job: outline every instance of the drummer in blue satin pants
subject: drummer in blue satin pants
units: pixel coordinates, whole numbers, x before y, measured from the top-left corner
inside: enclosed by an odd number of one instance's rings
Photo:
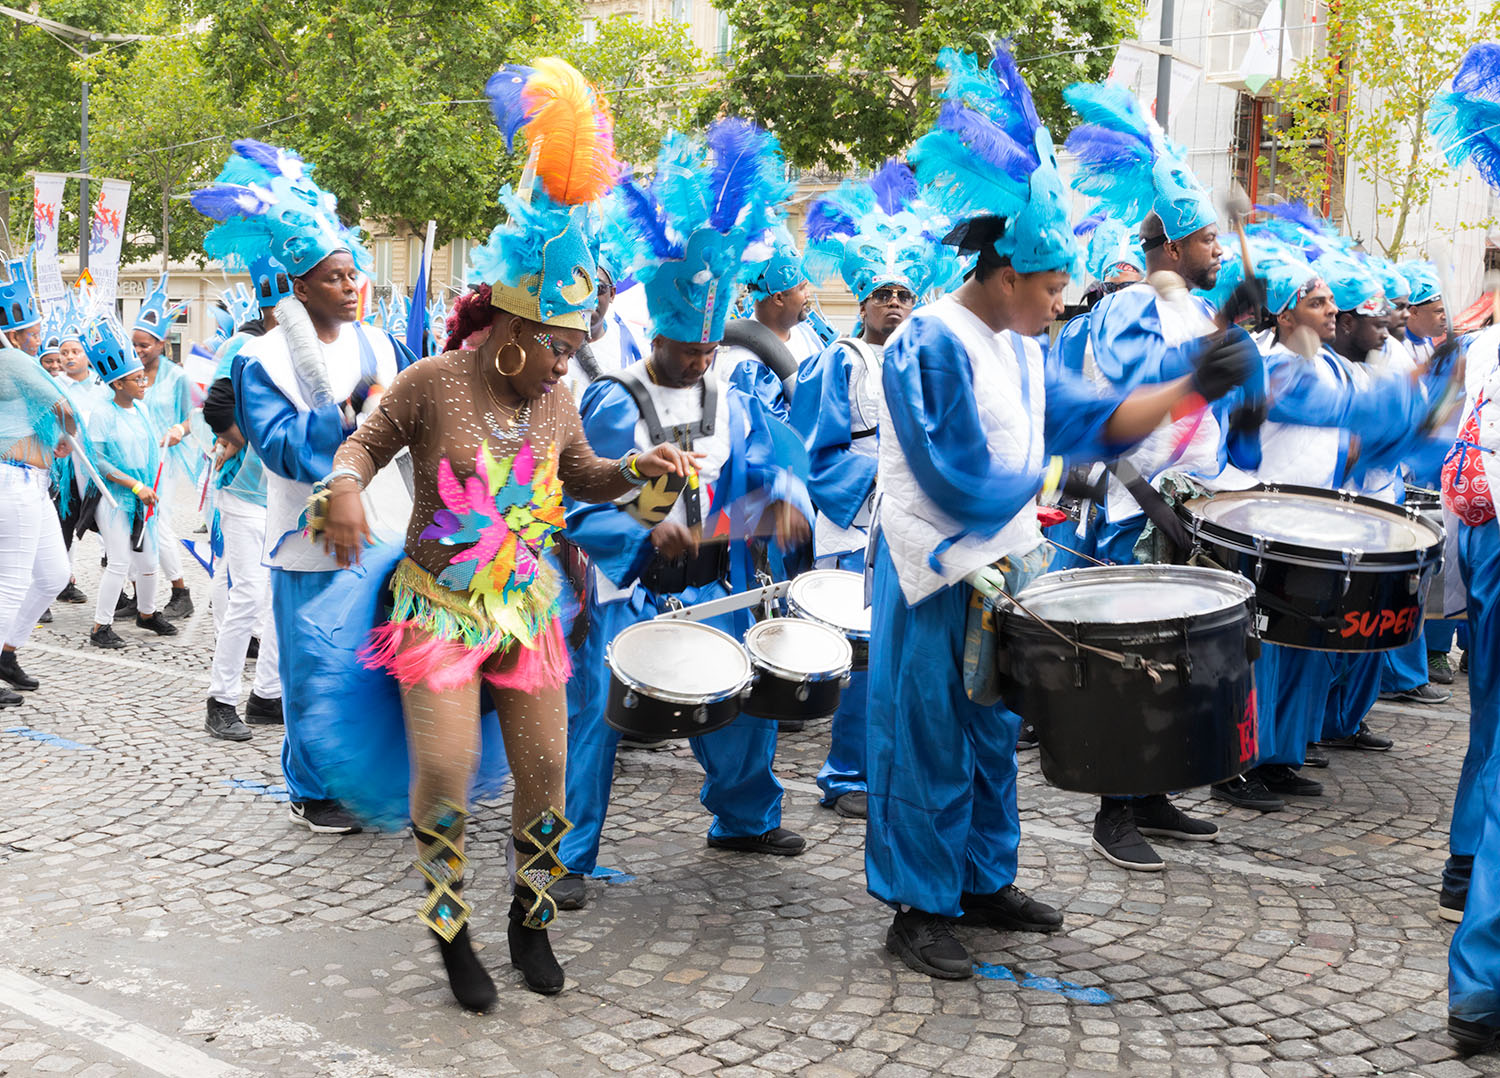
[[[591,627],[577,654],[569,687],[569,746],[566,781],[567,813],[574,828],[564,836],[558,851],[570,874],[553,887],[560,908],[580,908],[587,900],[582,877],[595,871],[621,734],[605,723],[604,712],[610,676],[604,657],[607,645],[623,628],[651,618],[666,609],[668,596],[687,606],[729,595],[722,578],[664,593],[651,590],[640,579],[664,553],[672,528],[681,531],[692,489],[684,489],[659,523],[649,527],[628,510],[634,504],[573,505],[567,515],[567,536],[590,557],[595,574],[587,611]],[[740,513],[797,514],[805,521],[812,513],[800,481],[776,464],[771,437],[758,417],[764,413],[734,388],[715,381],[717,402],[713,433],[696,433],[691,446],[700,454],[700,510],[706,533],[726,507],[738,528],[724,560],[728,576],[743,587],[752,579]],[[802,837],[780,827],[782,787],[772,770],[776,741],[776,722],[743,714],[728,726],[688,742],[706,775],[699,799],[715,815],[707,836],[710,846],[749,852],[796,855],[805,847]],[[666,426],[690,426],[702,417],[714,345],[684,344],[657,337],[651,359],[632,365],[622,373],[649,395]],[[593,446],[631,446],[648,440],[637,401],[622,383],[603,378],[589,386],[582,400],[583,427]],[[705,622],[738,638],[750,625],[746,611]]]

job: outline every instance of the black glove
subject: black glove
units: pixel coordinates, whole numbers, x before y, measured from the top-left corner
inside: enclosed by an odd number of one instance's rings
[[[1268,306],[1264,282],[1255,276],[1241,282],[1230,294],[1220,308],[1221,315],[1229,323],[1235,323],[1247,315],[1260,316],[1260,312]]]
[[[1222,342],[1210,346],[1201,356],[1192,377],[1193,389],[1207,401],[1211,402],[1219,399],[1249,378],[1259,360],[1259,353],[1253,342],[1243,333],[1230,332]]]
[[[1229,417],[1229,424],[1231,432],[1243,434],[1252,434],[1259,430],[1267,419],[1269,402],[1263,398],[1257,401],[1243,403],[1234,408]]]

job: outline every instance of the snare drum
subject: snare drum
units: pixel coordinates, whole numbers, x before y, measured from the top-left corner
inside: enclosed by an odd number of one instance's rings
[[[748,714],[781,721],[801,721],[829,717],[836,711],[851,668],[852,650],[847,640],[834,629],[808,620],[778,617],[759,622],[747,632],[744,644],[755,670],[755,683],[742,708]]]
[[[741,698],[753,681],[754,673],[744,648],[731,635],[697,622],[651,620],[627,626],[607,645],[605,659],[611,674],[605,717],[610,727],[641,740],[688,737],[709,733],[730,724],[741,711]]]
[[[851,645],[853,671],[867,670],[871,617],[870,609],[865,604],[864,576],[860,573],[836,569],[819,569],[802,573],[791,582],[787,595],[788,610],[793,616],[821,624],[843,635]]]
[[[1017,599],[1029,614],[1013,606],[1000,616],[999,674],[1005,704],[1033,724],[1039,740],[1042,772],[1049,782],[1063,789],[1103,795],[1147,795],[1203,786],[1228,779],[1255,765],[1259,749],[1252,665],[1261,648],[1253,632],[1254,588],[1239,575],[1214,569],[1171,565],[1123,565],[1047,573],[1020,592]]]
[[[1402,647],[1416,637],[1432,582],[1442,562],[1443,529],[1412,507],[1401,507],[1343,492],[1298,486],[1270,485],[1260,488],[1219,493],[1182,502],[1176,510],[1193,535],[1195,550],[1250,579],[1256,585],[1260,635],[1266,640],[1286,646],[1341,652],[1382,651]]]

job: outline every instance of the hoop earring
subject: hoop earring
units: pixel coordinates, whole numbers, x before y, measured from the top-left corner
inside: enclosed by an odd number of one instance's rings
[[[516,339],[513,338],[502,346],[497,352],[495,363],[496,370],[501,376],[509,378],[519,374],[526,364],[526,355]],[[521,356],[521,360],[514,370],[506,370],[501,366],[500,357],[508,347],[514,347]]]

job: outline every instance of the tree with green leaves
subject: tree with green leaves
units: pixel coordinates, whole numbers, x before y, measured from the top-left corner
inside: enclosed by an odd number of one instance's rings
[[[1373,240],[1388,257],[1399,257],[1415,246],[1406,232],[1410,218],[1428,204],[1434,182],[1450,170],[1432,145],[1425,118],[1428,107],[1472,44],[1492,38],[1500,19],[1500,4],[1492,3],[1475,15],[1472,0],[1338,0],[1329,4],[1325,50],[1300,61],[1279,92],[1285,122],[1277,141],[1278,162],[1292,174],[1284,183],[1290,195],[1317,205],[1330,195],[1331,173],[1347,164],[1372,185],[1381,211]]]
[[[576,27],[576,12],[570,0],[471,0],[466,4],[393,5],[383,0],[305,0],[295,4],[266,0],[200,0],[194,11],[211,19],[206,56],[212,73],[224,84],[232,101],[248,103],[273,126],[261,137],[295,149],[316,166],[318,182],[338,196],[343,217],[374,219],[417,235],[427,218],[437,220],[439,244],[454,236],[483,236],[496,220],[495,195],[502,178],[520,169],[508,155],[481,99],[486,80],[501,64],[534,58]]]
[[[231,104],[223,84],[211,78],[204,64],[199,41],[188,35],[161,38],[107,54],[88,64],[92,90],[90,116],[90,171],[131,181],[132,187],[121,260],[127,263],[159,253],[164,271],[171,257],[202,260],[201,242],[212,223],[195,212],[183,196],[190,190],[213,179],[228,152],[232,132],[252,130],[254,114]]]
[[[1008,37],[1041,113],[1059,142],[1073,121],[1060,95],[1067,83],[1104,77],[1114,45],[1128,32],[1139,7],[1129,0],[1021,0],[1004,6],[981,0],[806,0],[731,0],[727,10],[734,34],[725,82],[706,104],[706,114],[720,107],[754,118],[776,132],[790,161],[797,166],[843,172],[854,166],[872,167],[909,147],[935,113],[933,90],[937,54],[944,45],[984,52],[992,41]]]
[[[668,130],[693,125],[696,110],[708,92],[708,59],[693,46],[686,25],[666,18],[649,24],[628,14],[616,14],[597,24],[593,42],[572,41],[561,53],[610,98],[616,126],[615,137],[617,155],[624,161],[640,163],[653,161]]]

